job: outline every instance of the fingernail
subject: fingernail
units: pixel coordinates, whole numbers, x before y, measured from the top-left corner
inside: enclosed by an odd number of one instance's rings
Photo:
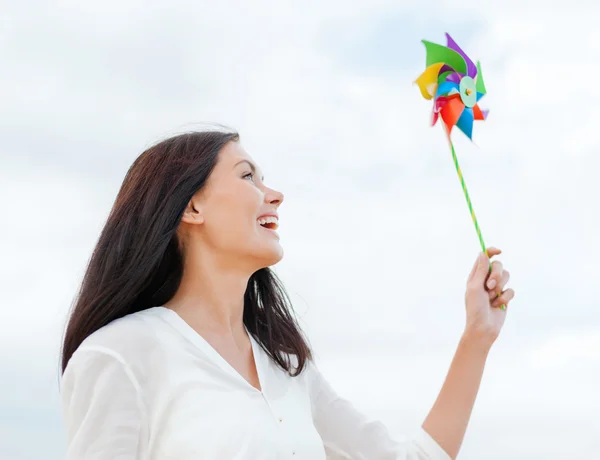
[[[497,282],[493,279],[488,282],[488,287],[489,289],[493,289],[495,287],[496,283]]]

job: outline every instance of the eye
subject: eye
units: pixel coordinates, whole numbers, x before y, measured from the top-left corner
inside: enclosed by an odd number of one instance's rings
[[[245,179],[249,177],[253,180],[254,174],[251,172],[249,172],[245,174],[241,177]]]

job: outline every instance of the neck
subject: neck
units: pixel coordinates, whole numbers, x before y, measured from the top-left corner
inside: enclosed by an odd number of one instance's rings
[[[184,264],[182,280],[179,287],[173,298],[168,302],[164,306],[177,312],[187,320],[203,330],[223,335],[231,335],[235,336],[244,332],[243,318],[244,302],[244,296],[251,273],[240,270],[240,266],[234,262],[216,258],[210,251],[203,250],[201,256],[195,256],[199,253],[190,247]]]

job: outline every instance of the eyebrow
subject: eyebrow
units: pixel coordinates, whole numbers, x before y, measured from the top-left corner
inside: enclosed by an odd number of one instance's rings
[[[253,174],[256,174],[257,169],[255,165],[251,162],[248,160],[245,159],[238,162],[234,165],[234,168],[238,166],[239,164],[243,163],[247,163],[249,166]],[[264,181],[264,174],[261,178],[261,181]]]

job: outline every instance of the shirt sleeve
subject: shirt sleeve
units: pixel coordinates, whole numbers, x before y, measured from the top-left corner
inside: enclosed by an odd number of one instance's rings
[[[62,406],[67,435],[67,460],[104,460],[145,459],[147,456],[146,443],[142,441],[145,434],[145,411],[138,384],[129,367],[120,356],[111,350],[98,347],[78,349],[71,359],[62,377],[61,392]]]
[[[393,439],[382,422],[371,419],[361,413],[348,401],[339,396],[311,361],[308,368],[309,390],[314,424],[323,441],[328,459],[381,460],[453,460],[426,431],[420,428],[411,436],[401,441]]]

